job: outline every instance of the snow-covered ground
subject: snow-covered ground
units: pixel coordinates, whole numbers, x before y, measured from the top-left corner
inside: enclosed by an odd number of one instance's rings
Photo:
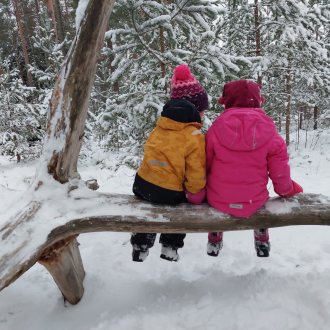
[[[9,287],[0,292],[0,330],[43,330],[47,329],[78,330],[155,330],[159,329],[174,330],[184,329],[265,330],[324,330],[330,328],[330,228],[314,226],[276,228],[270,231],[272,247],[270,258],[257,258],[254,251],[252,231],[226,232],[224,248],[217,259],[206,255],[206,234],[188,234],[185,242],[185,246],[180,252],[181,260],[176,264],[159,259],[160,247],[157,243],[144,263],[132,263],[131,258],[131,248],[128,233],[107,233],[87,234],[79,236],[80,248],[86,272],[84,297],[78,305],[64,304],[62,297],[53,280],[46,270],[37,264]],[[323,132],[319,138],[313,133],[309,135],[307,149],[302,140],[298,151],[294,142],[290,148],[292,177],[303,186],[306,192],[321,193],[330,197],[330,132]],[[6,158],[0,156],[0,192],[1,208],[8,208],[28,186],[35,173],[35,163],[21,164],[12,163]],[[130,193],[135,172],[123,166],[116,172],[84,160],[79,169],[83,179],[97,178],[100,185],[100,191]]]

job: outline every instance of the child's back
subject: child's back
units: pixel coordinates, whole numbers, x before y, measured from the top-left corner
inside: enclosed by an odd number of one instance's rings
[[[209,130],[206,137],[207,177],[207,196],[209,204],[221,211],[239,217],[249,217],[265,204],[269,197],[267,186],[269,176],[272,180],[275,192],[282,196],[292,196],[294,187],[290,174],[289,159],[285,142],[278,134],[274,123],[271,118],[267,116],[261,106],[263,100],[260,94],[260,86],[251,81],[241,80],[226,84],[220,102],[225,105],[225,111],[218,117]],[[261,240],[268,244],[269,253],[268,230],[255,231],[256,242]],[[209,235],[210,242],[222,240],[222,235],[214,235]]]
[[[146,193],[150,195],[143,198],[155,203],[170,204],[176,204],[185,200],[185,189],[193,193],[201,191],[205,186],[205,148],[204,137],[200,130],[202,125],[200,115],[193,104],[183,99],[179,100],[174,99],[167,102],[158,121],[156,127],[151,133],[144,147],[144,157],[141,165],[138,171],[140,177],[158,187],[170,190],[167,194],[163,193],[161,197],[156,195],[151,197],[152,190],[147,189]],[[176,192],[184,197],[177,201],[176,196]]]
[[[286,145],[281,137],[277,133],[273,121],[259,108],[229,108],[214,122],[207,135],[207,149],[213,152],[207,152],[208,175],[207,186],[208,203],[221,211],[240,217],[249,217],[265,204],[269,197],[267,186],[269,175],[272,180],[276,191],[283,195],[291,191],[292,185]]]

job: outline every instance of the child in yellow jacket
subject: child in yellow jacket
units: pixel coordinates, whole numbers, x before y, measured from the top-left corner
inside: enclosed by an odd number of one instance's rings
[[[156,126],[150,135],[144,146],[144,158],[135,178],[133,186],[133,193],[137,196],[152,203],[173,205],[188,201],[197,204],[204,200],[206,180],[205,173],[205,139],[200,130],[203,113],[208,107],[208,98],[205,90],[196,78],[192,75],[188,66],[184,64],[176,67],[171,82],[171,91],[170,100],[165,105]],[[178,234],[160,234],[160,241],[162,246],[160,258],[170,261],[178,261],[179,257],[177,249],[184,246],[185,233]],[[149,250],[154,244],[156,234],[150,233],[133,233],[131,239],[133,250],[132,256],[133,261],[142,262],[148,256]]]

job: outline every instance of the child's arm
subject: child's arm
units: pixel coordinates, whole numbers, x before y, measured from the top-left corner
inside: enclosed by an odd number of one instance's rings
[[[209,173],[211,169],[211,165],[213,160],[214,154],[213,143],[213,139],[212,126],[207,133],[206,136],[206,174],[208,174]]]
[[[299,184],[292,180],[292,188],[290,192],[284,195],[281,195],[279,196],[283,197],[287,198],[292,197],[297,194],[303,192],[303,189]]]
[[[206,155],[204,155],[204,159],[206,156],[206,173],[208,173],[209,172],[213,157],[213,145],[211,136],[210,132],[210,128],[209,131],[207,135],[206,136]],[[193,204],[199,204],[203,203],[206,199],[206,189],[205,187],[197,193],[193,193],[187,190],[186,191],[186,195],[188,202],[192,203]]]
[[[283,139],[277,133],[273,141],[270,151],[268,155],[268,168],[269,176],[272,180],[275,192],[279,195],[283,197],[291,197],[296,194],[303,191],[302,187],[292,180],[290,174],[289,158],[286,145]]]
[[[204,202],[206,197],[206,190],[204,187],[202,190],[196,193],[195,194],[188,191],[186,191],[186,197],[189,203],[196,204],[200,204]]]
[[[205,197],[205,187],[206,183],[205,166],[205,139],[203,135],[194,136],[189,145],[187,155],[185,160],[186,164],[185,169],[185,180],[184,185],[186,192],[188,201],[189,201],[195,204],[199,204],[202,203]]]

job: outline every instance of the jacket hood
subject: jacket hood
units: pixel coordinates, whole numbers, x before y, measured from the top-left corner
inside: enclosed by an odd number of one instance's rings
[[[230,108],[218,117],[214,124],[214,132],[221,144],[228,149],[238,151],[250,151],[258,149],[270,140],[276,133],[276,128],[274,123],[271,118],[269,118],[261,108]]]
[[[160,117],[157,122],[157,126],[167,130],[171,130],[178,131],[182,130],[186,127],[189,126],[193,126],[199,129],[203,126],[202,125],[201,123],[194,122],[190,122],[186,123],[180,122],[170,119],[166,117]]]
[[[201,117],[194,104],[184,99],[171,99],[171,100],[167,102],[164,106],[162,111],[161,116],[164,117],[171,119],[178,122],[185,123],[190,123],[194,122],[201,123]]]
[[[222,96],[219,98],[218,102],[224,105],[226,110],[227,109],[235,107],[248,108],[260,108],[263,102],[264,102],[264,98],[260,94],[261,86],[253,81],[247,80],[236,80],[238,81],[233,81],[225,84],[223,90]]]

